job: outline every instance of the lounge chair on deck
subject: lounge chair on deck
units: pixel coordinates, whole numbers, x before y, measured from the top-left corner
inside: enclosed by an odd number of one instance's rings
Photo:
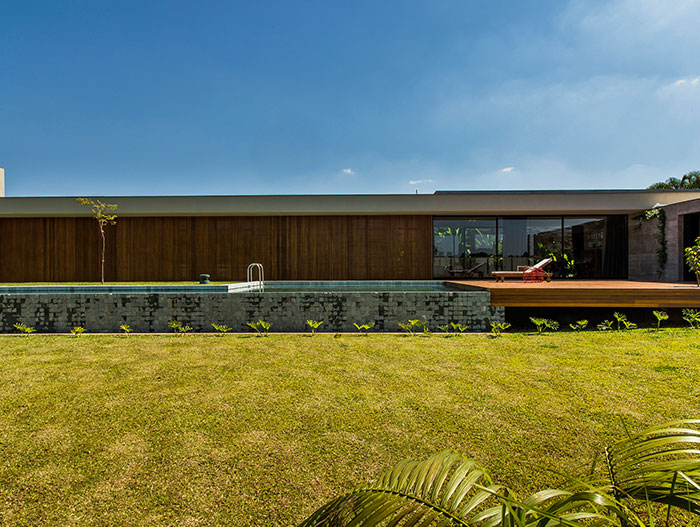
[[[524,281],[551,281],[552,273],[544,272],[544,268],[552,262],[552,259],[548,258],[542,260],[533,266],[518,266],[517,271],[495,271],[490,274],[497,279],[495,281],[503,281],[507,278],[523,278]]]
[[[478,276],[483,276],[483,272],[479,271],[481,267],[485,265],[486,262],[482,262],[477,265],[469,269],[459,268],[453,268],[445,267],[445,269],[452,277],[456,277],[467,278]]]

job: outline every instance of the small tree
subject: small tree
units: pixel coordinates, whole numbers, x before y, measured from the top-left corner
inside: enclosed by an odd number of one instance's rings
[[[101,273],[101,281],[104,285],[105,280],[104,275],[105,249],[105,227],[116,223],[117,215],[113,212],[117,210],[117,205],[106,203],[96,199],[84,198],[76,198],[81,205],[91,206],[91,212],[97,223],[101,238],[101,251],[100,255]]]
[[[685,259],[686,263],[691,270],[696,274],[696,279],[699,288],[700,286],[700,236],[695,241],[695,245],[685,248]]]

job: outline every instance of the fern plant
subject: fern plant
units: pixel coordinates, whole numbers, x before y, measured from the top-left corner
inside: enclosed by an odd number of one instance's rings
[[[298,527],[555,527],[615,526],[620,527],[654,527],[662,524],[654,520],[659,511],[665,517],[667,527],[672,514],[681,512],[700,515],[700,428],[700,419],[669,423],[631,436],[605,449],[606,475],[603,482],[593,469],[587,481],[573,480],[567,488],[543,490],[521,499],[506,486],[496,484],[482,465],[447,450],[422,461],[402,461],[375,482],[358,487],[322,506]],[[646,505],[644,515],[635,514],[638,502]],[[660,511],[653,504],[664,504],[666,509]]]
[[[70,331],[73,336],[78,337],[82,335],[86,330],[84,327],[80,326],[74,326]]]
[[[616,518],[627,518],[625,511],[613,499],[599,492],[549,489],[520,500],[508,487],[495,483],[485,469],[477,463],[451,451],[444,451],[421,462],[401,461],[374,483],[360,486],[320,508],[298,527],[357,527],[400,526],[490,527],[581,526],[594,522],[601,526],[605,520],[613,526]]]

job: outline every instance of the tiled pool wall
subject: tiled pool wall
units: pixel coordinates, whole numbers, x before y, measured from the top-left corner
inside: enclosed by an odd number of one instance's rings
[[[229,325],[234,332],[250,332],[247,323],[261,319],[272,323],[271,332],[307,332],[306,319],[324,320],[319,331],[346,332],[356,331],[353,323],[364,324],[376,321],[375,332],[390,332],[399,331],[398,323],[413,319],[424,319],[432,330],[451,321],[467,324],[470,331],[487,331],[491,322],[505,321],[505,308],[490,306],[490,293],[486,291],[424,292],[261,293],[254,292],[234,293],[176,293],[143,294],[123,293],[101,294],[0,294],[0,333],[14,333],[13,323],[20,322],[34,327],[40,332],[67,332],[75,326],[84,326],[88,332],[118,332],[121,324],[128,324],[137,332],[168,332],[168,321],[175,320],[192,327],[195,332],[212,331],[212,323]]]

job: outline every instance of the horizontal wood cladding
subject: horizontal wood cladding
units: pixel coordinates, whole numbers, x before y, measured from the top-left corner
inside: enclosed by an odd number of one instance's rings
[[[210,274],[213,280],[244,280],[248,263],[258,262],[264,265],[267,280],[287,280],[431,279],[432,218],[428,216],[405,216],[396,216],[156,217],[119,217],[116,225],[107,228],[107,250],[105,272],[107,281],[175,281],[196,280],[201,272]],[[0,282],[53,281],[99,281],[99,234],[94,220],[89,218],[1,218],[0,223]]]

